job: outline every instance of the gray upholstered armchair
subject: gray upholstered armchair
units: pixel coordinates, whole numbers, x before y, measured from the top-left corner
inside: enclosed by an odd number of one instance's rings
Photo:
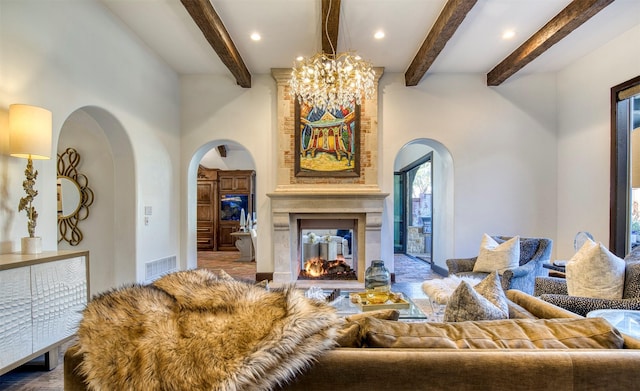
[[[502,281],[502,285],[505,290],[512,289],[516,289],[532,295],[534,290],[535,278],[539,276],[548,276],[548,269],[543,268],[543,263],[549,261],[553,242],[547,238],[524,238],[520,237],[520,256],[519,267],[514,269],[505,271],[501,277]],[[448,267],[450,275],[478,277],[483,278],[490,273],[474,273],[473,268],[476,261],[477,257],[472,258],[454,259],[448,259],[446,263]],[[511,237],[499,236],[491,236],[496,242],[502,243],[512,238]]]
[[[578,314],[584,316],[591,311],[601,309],[617,309],[640,310],[640,245],[625,257],[626,266],[625,271],[625,282],[623,292],[623,298],[614,300],[571,296],[568,295],[566,280],[562,278],[548,277],[542,277],[536,278],[534,295],[539,297],[543,300],[570,311]]]

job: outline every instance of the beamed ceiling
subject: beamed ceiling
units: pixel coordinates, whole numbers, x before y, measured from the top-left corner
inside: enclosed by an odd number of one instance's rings
[[[416,86],[431,73],[485,73],[488,86],[498,86],[519,74],[557,71],[640,22],[640,0],[329,0],[151,0],[144,2],[125,0],[101,0],[152,49],[180,74],[203,73],[230,73],[240,87],[251,88],[251,75],[269,73],[270,68],[289,68],[298,55],[309,56],[320,50],[324,52],[354,50],[377,67],[384,67],[387,72],[403,72],[406,86]],[[502,40],[501,35],[506,29],[513,29],[516,36],[511,40]],[[381,28],[387,36],[381,40],[374,40],[373,33]],[[248,36],[257,31],[263,36],[259,42],[252,42]]]

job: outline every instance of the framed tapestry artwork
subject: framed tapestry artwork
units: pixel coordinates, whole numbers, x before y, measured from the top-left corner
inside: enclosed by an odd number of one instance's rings
[[[323,109],[302,103],[295,99],[295,177],[360,177],[360,106],[353,103],[338,110]]]

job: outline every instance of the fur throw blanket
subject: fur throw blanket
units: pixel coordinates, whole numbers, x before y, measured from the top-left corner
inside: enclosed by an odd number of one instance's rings
[[[422,289],[429,299],[438,304],[445,305],[447,304],[450,297],[462,281],[466,281],[472,286],[476,285],[482,280],[474,277],[472,277],[451,275],[441,279],[433,279],[424,281],[422,285]]]
[[[78,342],[83,359],[79,369],[91,390],[258,390],[269,389],[287,382],[311,364],[321,354],[335,345],[334,341],[340,322],[333,308],[324,302],[305,298],[303,292],[292,287],[271,291],[243,282],[219,278],[212,272],[202,269],[169,274],[150,285],[132,285],[108,292],[94,298],[84,311],[78,332]]]

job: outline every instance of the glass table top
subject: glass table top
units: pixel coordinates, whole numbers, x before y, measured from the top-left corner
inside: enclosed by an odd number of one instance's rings
[[[338,315],[343,316],[358,314],[364,312],[356,304],[351,302],[348,291],[341,291],[339,296],[329,303],[336,308]],[[403,299],[409,303],[409,308],[399,309],[399,320],[427,320],[428,318],[410,298],[403,294]]]

